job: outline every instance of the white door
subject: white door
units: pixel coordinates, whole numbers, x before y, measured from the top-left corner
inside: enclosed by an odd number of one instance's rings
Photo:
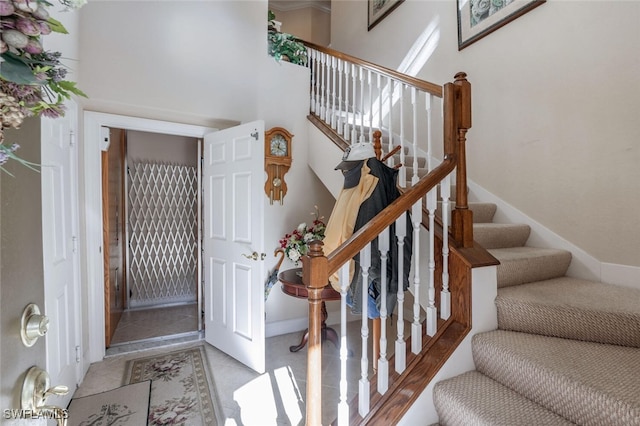
[[[204,286],[205,340],[261,374],[265,369],[264,280],[264,197],[264,121],[257,121],[206,135],[204,141],[203,182],[204,198],[203,238],[204,242],[203,269],[205,277]]]
[[[74,136],[76,115],[75,104],[68,102],[66,116],[62,118],[41,120],[42,207],[45,314],[49,319],[49,330],[46,336],[46,370],[50,373],[51,386],[64,385],[68,386],[70,391],[66,396],[49,398],[46,403],[66,407],[78,382],[80,373],[79,362],[79,291],[78,235],[77,178],[77,148]]]

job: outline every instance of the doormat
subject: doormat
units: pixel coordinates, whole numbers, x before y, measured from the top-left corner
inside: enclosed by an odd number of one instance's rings
[[[218,417],[221,413],[221,409],[213,402],[217,400],[214,386],[203,347],[201,346],[128,361],[125,371],[127,375],[125,383],[136,383],[151,380],[151,389],[148,425],[201,425],[205,426],[222,424]]]
[[[151,387],[151,380],[123,386],[119,388],[93,395],[72,399],[69,406],[68,426],[138,426],[146,424],[149,411],[149,402]]]

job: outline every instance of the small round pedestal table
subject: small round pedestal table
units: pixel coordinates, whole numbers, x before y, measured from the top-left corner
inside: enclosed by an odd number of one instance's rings
[[[282,291],[286,294],[293,297],[308,299],[308,292],[302,281],[301,272],[301,267],[279,272],[278,279],[282,284]],[[339,341],[338,336],[335,330],[326,326],[327,313],[325,304],[325,300],[331,301],[334,300],[340,300],[341,296],[329,283],[322,291],[321,294],[322,301],[321,306],[322,319],[321,328],[321,335],[322,341],[327,340],[332,342],[339,348]],[[307,328],[300,343],[290,347],[290,352],[296,352],[303,348],[308,342],[309,333]]]

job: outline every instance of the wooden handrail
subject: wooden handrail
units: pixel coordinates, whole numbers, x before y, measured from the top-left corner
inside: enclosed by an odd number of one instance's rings
[[[405,191],[404,194],[384,209],[370,221],[362,227],[334,251],[327,255],[328,263],[328,274],[330,275],[334,273],[345,263],[352,258],[387,227],[408,210],[428,192],[438,184],[445,177],[455,169],[456,164],[455,157],[449,155],[442,163],[426,176],[419,180],[417,184]]]
[[[341,52],[325,47],[314,44],[309,42],[303,41],[306,46],[318,51],[329,54],[332,56],[363,67],[406,84],[424,91],[438,97],[443,97],[443,91],[442,86],[412,77],[392,69],[381,66]]]
[[[470,85],[464,73],[455,74],[455,82],[445,84],[442,88],[358,59],[326,48],[306,43],[309,46],[337,57],[357,64],[443,98],[443,111],[444,115],[443,132],[444,158],[442,163],[413,185],[356,232],[335,250],[327,254],[323,253],[321,240],[310,242],[310,252],[302,257],[303,267],[302,281],[308,290],[309,314],[309,324],[306,425],[321,425],[321,344],[320,315],[321,291],[329,281],[329,277],[356,255],[397,219],[409,210],[451,173],[456,170],[457,182],[456,203],[453,211],[451,228],[453,239],[449,244],[456,244],[463,248],[473,247],[472,213],[467,204],[466,189],[466,159],[465,150],[466,134],[471,125],[471,94]],[[445,228],[441,232],[449,232]]]

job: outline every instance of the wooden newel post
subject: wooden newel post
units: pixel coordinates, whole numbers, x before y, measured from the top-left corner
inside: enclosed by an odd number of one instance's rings
[[[455,122],[457,143],[456,150],[457,154],[456,181],[456,206],[452,213],[452,225],[454,237],[457,241],[461,242],[463,247],[473,247],[473,212],[468,208],[467,191],[466,150],[466,134],[471,125],[471,84],[467,81],[465,72],[460,72],[455,75],[454,88],[455,86]]]
[[[328,284],[328,264],[327,259],[324,255],[321,241],[315,240],[310,243],[310,249],[307,255],[302,258],[303,266],[303,281],[308,293],[309,313],[307,379],[306,404],[306,425],[313,426],[322,424],[321,408],[322,408],[321,378],[322,364],[321,360],[322,350],[321,343],[322,311],[322,300],[321,295],[323,288]]]

